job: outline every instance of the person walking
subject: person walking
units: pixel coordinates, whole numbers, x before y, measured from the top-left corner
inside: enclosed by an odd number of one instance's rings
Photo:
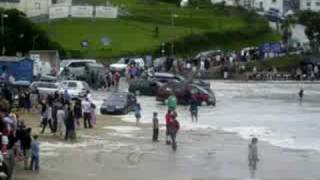
[[[141,107],[139,103],[136,103],[135,107],[134,108],[135,115],[136,121],[136,125],[138,126],[140,122],[141,116]]]
[[[43,113],[42,128],[41,134],[43,134],[48,124],[49,124],[49,129],[50,127],[52,133],[54,130],[53,131],[52,118],[52,109],[51,105],[47,104],[45,110],[44,115]]]
[[[198,103],[195,98],[196,97],[192,97],[192,99],[190,103],[190,110],[192,122],[198,122]]]
[[[254,178],[255,176],[255,172],[257,168],[257,162],[259,161],[258,154],[258,146],[257,148],[258,139],[256,138],[252,138],[251,142],[248,147],[249,150],[248,151],[249,153],[248,154],[249,168],[251,176],[251,178]]]
[[[61,135],[62,137],[65,127],[65,112],[62,106],[61,105],[58,109],[57,114],[57,131],[60,137]]]
[[[153,114],[153,139],[152,137],[153,142],[158,142],[159,140],[158,141],[159,131],[159,123],[158,114],[159,113],[155,112]]]
[[[88,99],[89,98],[85,98],[85,100],[81,102],[82,109],[84,120],[84,128],[92,128],[91,121],[91,104]]]
[[[23,151],[24,159],[24,169],[27,170],[28,168],[30,158],[31,148],[32,139],[31,136],[31,128],[28,128],[25,133],[22,134],[21,141],[21,146]]]
[[[169,134],[171,138],[172,144],[171,142],[173,151],[176,151],[177,149],[176,137],[178,132],[180,128],[180,125],[177,119],[176,120],[176,116],[175,114],[169,123]]]
[[[40,151],[40,146],[38,140],[38,135],[34,135],[33,140],[31,144],[31,159],[30,170],[34,170],[39,171],[39,167]]]

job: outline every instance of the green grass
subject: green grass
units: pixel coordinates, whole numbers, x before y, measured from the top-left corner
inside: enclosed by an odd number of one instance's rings
[[[173,4],[159,2],[153,5],[146,3],[149,0],[112,0],[112,2],[125,8],[130,14],[130,16],[121,17],[115,20],[101,19],[92,20],[90,19],[67,19],[54,22],[51,22],[49,26],[46,24],[39,24],[43,29],[48,30],[53,40],[61,44],[67,52],[75,51],[79,51],[83,56],[104,59],[126,55],[150,53],[159,55],[159,50],[163,42],[169,43],[175,41],[178,54],[191,54],[203,49],[217,48],[230,49],[238,49],[244,46],[255,45],[267,41],[275,41],[279,39],[278,35],[271,32],[268,28],[265,21],[259,18],[251,17],[242,10],[236,9],[228,9],[220,10],[215,8],[201,9],[178,8]],[[94,5],[105,4],[105,0],[75,0],[73,1],[80,4],[89,2]],[[107,36],[112,39],[112,43],[110,47],[103,47],[100,42],[100,37]],[[82,48],[79,43],[83,40],[89,40],[89,48]],[[159,28],[159,37],[154,37],[154,30],[157,25]],[[179,15],[174,20],[174,27],[172,23],[171,13]]]
[[[277,57],[267,60],[263,61],[256,61],[250,62],[247,64],[247,68],[252,69],[252,67],[256,66],[259,71],[268,70],[272,69],[273,67],[277,68],[278,71],[286,72],[290,72],[292,69],[300,66],[301,62],[303,62],[304,58],[304,56],[300,55],[289,55],[281,57]]]

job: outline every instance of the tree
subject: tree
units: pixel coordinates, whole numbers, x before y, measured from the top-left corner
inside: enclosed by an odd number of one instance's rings
[[[310,42],[310,45],[314,53],[319,53],[320,37],[320,16],[319,14],[316,16],[314,16],[311,18],[305,23],[306,27],[305,32]]]
[[[5,48],[5,55],[14,56],[19,52],[23,54],[29,53],[28,52],[33,49],[36,50],[51,50],[49,49],[59,50],[63,55],[64,53],[63,48],[58,44],[50,40],[46,32],[38,27],[37,25],[33,23],[27,18],[25,14],[15,9],[3,10],[5,9],[0,9],[0,14],[7,14],[8,16],[4,21],[4,36],[1,35],[0,48],[3,44]]]

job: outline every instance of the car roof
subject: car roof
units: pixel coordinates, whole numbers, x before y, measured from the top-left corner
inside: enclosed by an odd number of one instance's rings
[[[154,73],[155,78],[156,76],[169,77],[175,77],[175,75],[170,73],[161,73],[158,72]]]

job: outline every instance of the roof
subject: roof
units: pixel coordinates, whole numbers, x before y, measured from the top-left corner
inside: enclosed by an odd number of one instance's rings
[[[7,3],[20,3],[20,0],[0,0],[0,3],[4,2]]]
[[[28,60],[32,60],[26,57],[22,57],[8,56],[0,56],[0,62],[17,62],[28,59]]]

